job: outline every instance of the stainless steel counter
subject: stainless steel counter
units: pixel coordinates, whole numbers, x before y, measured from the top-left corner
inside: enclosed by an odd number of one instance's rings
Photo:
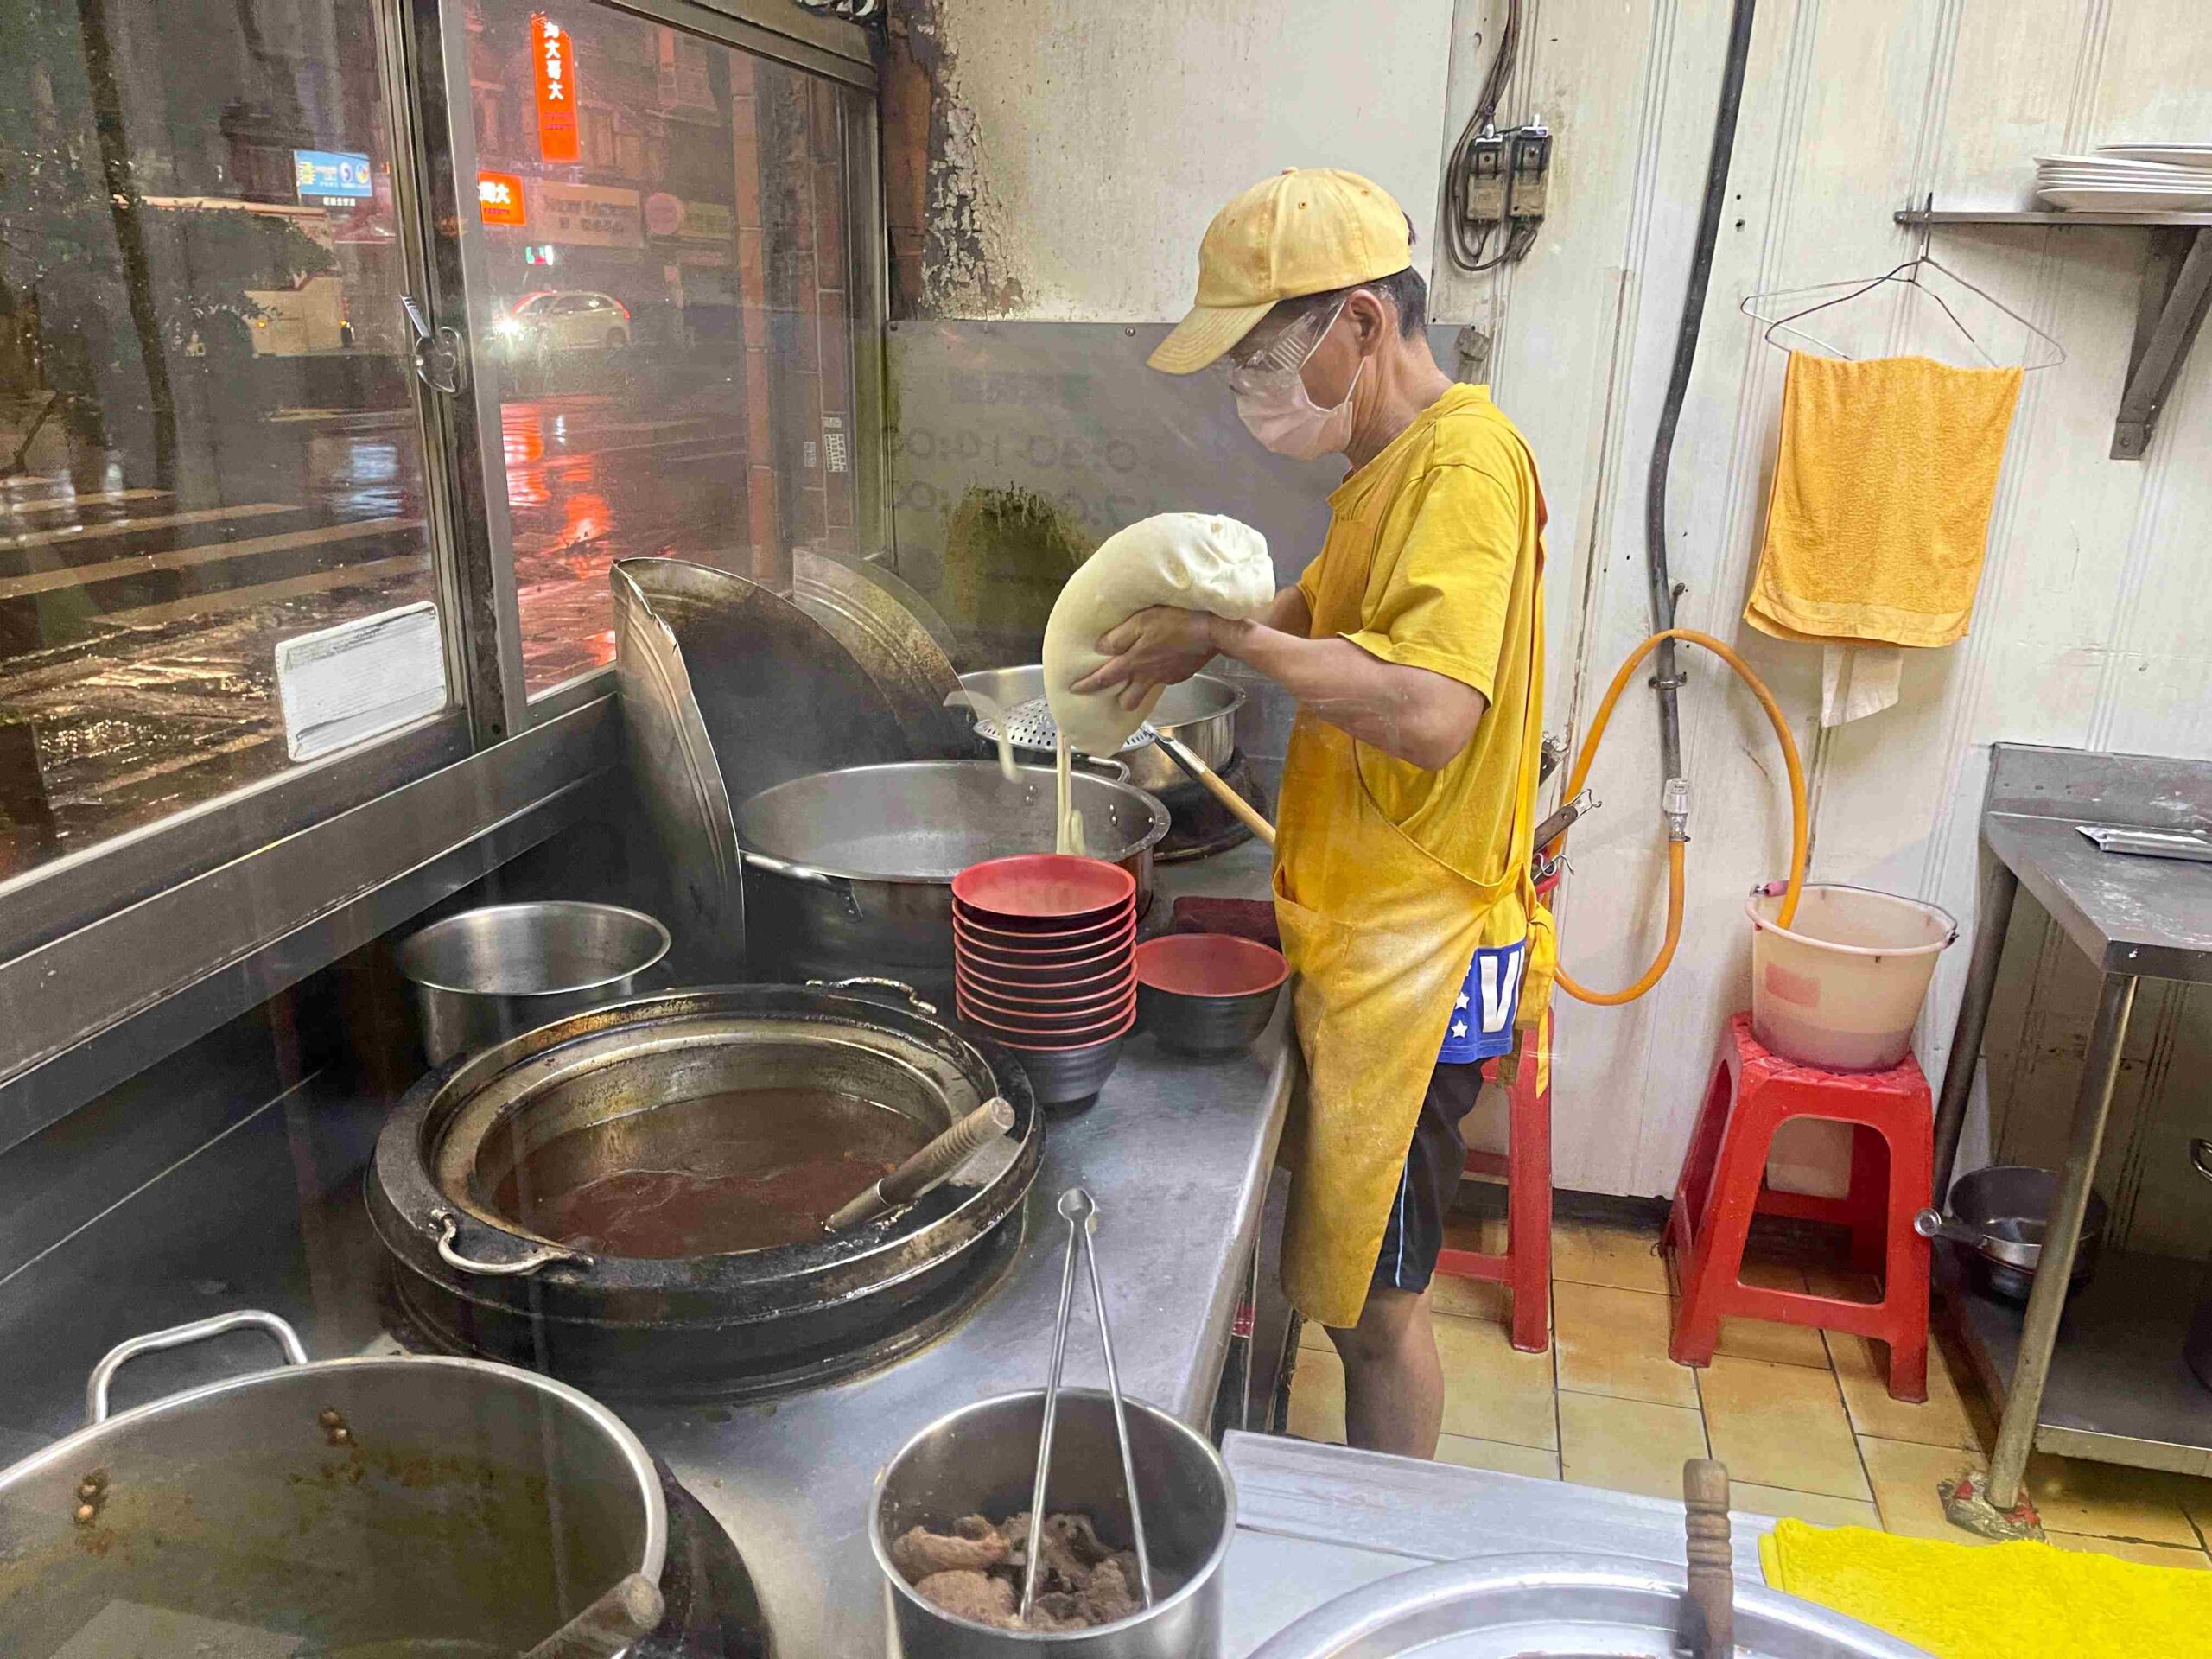
[[[2212,864],[2105,852],[2078,830],[2077,823],[2126,822],[1991,811],[1981,828],[1989,848],[2103,972],[2198,982],[2212,981]]]
[[[1287,1108],[1292,1073],[1287,998],[1274,1026],[1249,1055],[1206,1064],[1170,1058],[1140,1036],[1090,1112],[1048,1124],[1044,1167],[1027,1205],[1023,1255],[967,1319],[932,1345],[884,1371],[778,1402],[730,1408],[617,1408],[731,1532],[756,1580],[783,1655],[874,1659],[885,1653],[881,1591],[866,1540],[867,1502],[877,1470],[917,1427],[966,1402],[1044,1380],[1064,1233],[1052,1205],[1066,1185],[1085,1184],[1101,1205],[1097,1244],[1125,1389],[1202,1427],[1210,1417]],[[307,1078],[0,1283],[0,1464],[81,1425],[84,1376],[100,1354],[123,1338],[237,1306],[264,1306],[295,1322],[315,1357],[362,1351],[378,1341],[378,1248],[367,1227],[359,1179],[391,1103],[327,1073]],[[245,1334],[134,1362],[117,1383],[119,1407],[272,1362],[265,1338]],[[1265,891],[1266,849],[1252,846],[1159,872],[1163,903],[1187,892],[1252,897]],[[1078,1313],[1069,1379],[1078,1386],[1103,1382],[1090,1319]]]

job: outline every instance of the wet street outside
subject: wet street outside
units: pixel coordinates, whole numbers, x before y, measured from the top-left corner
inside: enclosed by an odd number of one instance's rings
[[[176,489],[149,488],[117,456],[87,454],[0,481],[0,876],[50,860],[287,767],[272,663],[279,640],[438,595],[430,556],[420,436],[412,410],[361,411],[293,410],[186,430]],[[528,689],[533,696],[609,661],[613,652],[606,571],[616,558],[640,555],[722,556],[746,544],[744,416],[734,387],[664,406],[637,385],[615,392],[562,392],[506,402],[502,431]]]

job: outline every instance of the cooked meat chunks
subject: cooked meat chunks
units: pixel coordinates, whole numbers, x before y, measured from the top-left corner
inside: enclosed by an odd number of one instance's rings
[[[1026,1626],[1017,1611],[1031,1534],[1031,1517],[1024,1512],[995,1525],[979,1515],[963,1517],[947,1533],[916,1527],[901,1535],[891,1547],[893,1563],[921,1597],[953,1617],[997,1628],[1057,1631],[1084,1630],[1117,1622],[1141,1611],[1140,1580],[1133,1552],[1115,1549],[1101,1539],[1089,1515],[1058,1511],[1047,1516],[1043,1529],[1038,1594]]]

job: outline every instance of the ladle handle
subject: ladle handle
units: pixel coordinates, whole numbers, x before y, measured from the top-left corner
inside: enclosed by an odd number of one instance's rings
[[[1688,1648],[1695,1659],[1726,1659],[1734,1653],[1733,1618],[1734,1572],[1729,1507],[1729,1481],[1726,1466],[1709,1459],[1691,1459],[1683,1466],[1686,1531]]]
[[[1179,740],[1164,732],[1158,735],[1158,743],[1190,777],[1201,785],[1269,848],[1275,844],[1276,836],[1274,825],[1214,772],[1205,761]]]
[[[2190,1143],[2190,1154],[2192,1166],[2199,1174],[2212,1180],[2212,1140],[2194,1137]]]
[[[1982,1235],[1930,1207],[1921,1210],[1914,1217],[1913,1226],[1916,1233],[1926,1239],[1943,1238],[1970,1246],[1979,1248],[1985,1242]]]
[[[527,1651],[522,1659],[613,1659],[657,1627],[665,1614],[664,1598],[656,1584],[641,1573],[632,1573],[616,1583],[561,1628]]]
[[[1011,1104],[997,1096],[976,1108],[900,1165],[833,1213],[824,1224],[825,1231],[834,1234],[844,1231],[918,1199],[963,1167],[991,1141],[1012,1130],[1015,1116]]]

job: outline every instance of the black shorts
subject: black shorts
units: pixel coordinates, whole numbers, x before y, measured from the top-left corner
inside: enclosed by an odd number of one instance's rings
[[[1483,1061],[1461,1064],[1438,1063],[1423,1099],[1371,1280],[1371,1287],[1421,1293],[1429,1286],[1443,1243],[1445,1219],[1453,1202],[1464,1173],[1466,1151],[1460,1124],[1475,1103],[1482,1084]]]

